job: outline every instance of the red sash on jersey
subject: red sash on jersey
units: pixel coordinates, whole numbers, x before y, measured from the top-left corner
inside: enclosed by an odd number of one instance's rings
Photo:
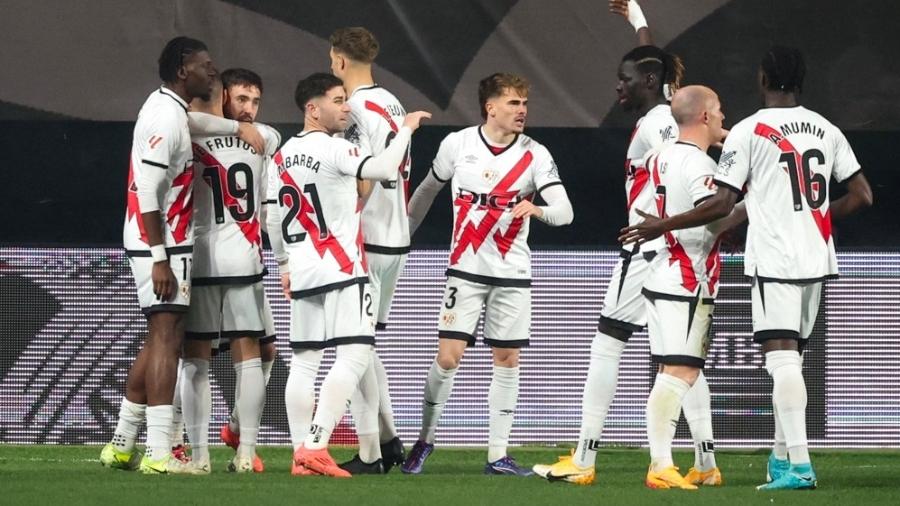
[[[805,194],[805,182],[806,178],[799,172],[803,168],[801,153],[779,132],[773,128],[762,123],[757,123],[753,133],[771,141],[784,153],[791,153],[794,157],[798,173],[797,175],[801,192]],[[830,240],[832,229],[830,208],[823,214],[817,209],[811,209],[812,216],[819,231],[826,243]],[[827,191],[827,188],[822,188],[818,191]]]
[[[679,263],[682,279],[682,286],[689,291],[693,293],[698,285],[692,262],[683,245],[678,242],[672,231],[668,231],[663,234],[670,253],[669,264]],[[659,219],[663,219],[667,217],[666,208],[666,198],[664,194],[656,196],[656,202]],[[652,162],[652,178],[654,187],[660,186],[661,182],[658,167],[658,155],[651,158]],[[649,166],[651,160],[647,160]]]
[[[240,222],[234,221],[244,236],[250,243],[256,247],[261,257],[261,242],[260,225],[256,212],[249,221]],[[219,174],[219,181],[223,182],[228,180],[227,171],[223,164],[212,155],[197,144],[192,144],[194,156],[207,167],[216,169]],[[234,207],[243,208],[241,204],[235,197],[230,194],[227,185],[223,185],[221,191],[224,207],[229,208]],[[212,183],[207,180],[208,185]]]
[[[129,221],[132,217],[136,217],[138,227],[141,241],[149,245],[149,241],[145,227],[140,210],[136,184],[134,178],[133,162],[129,161],[129,169],[127,185],[127,218]]]
[[[172,181],[172,189],[181,186],[181,190],[167,212],[166,220],[171,228],[176,219],[178,223],[172,231],[172,234],[176,244],[183,242],[186,238],[188,228],[191,223],[193,211],[193,195],[192,191],[193,177],[193,165],[190,165]]]
[[[470,244],[476,253],[498,221],[504,210],[490,207],[477,227],[473,227],[471,221],[462,226],[472,206],[472,202],[457,198],[453,203],[459,207],[456,222],[454,226],[456,244],[450,256],[450,265],[455,265]],[[519,179],[533,160],[532,151],[526,151],[524,155],[491,191],[490,195],[505,198],[514,198],[517,192],[512,192],[508,189]],[[523,225],[524,220],[520,218],[514,218],[504,235],[498,229],[493,236],[502,257],[507,253]]]
[[[348,256],[335,236],[327,230],[324,240],[320,235],[320,231],[315,221],[309,217],[309,213],[315,213],[313,205],[306,199],[302,190],[292,178],[287,170],[281,169],[279,176],[283,183],[294,188],[300,197],[300,210],[295,217],[306,232],[320,258],[324,258],[325,251],[329,251],[338,263],[340,271],[351,275],[353,271],[353,263]],[[283,165],[283,161],[280,151],[275,156],[275,162],[279,167]]]
[[[393,120],[391,116],[384,108],[373,102],[366,100],[364,104],[365,108],[379,115],[386,120],[390,128],[395,134],[399,132],[399,128]],[[409,152],[408,149],[398,168],[403,183],[404,193],[404,200],[407,206],[407,215],[408,213],[409,191],[409,178],[404,169],[408,162]]]

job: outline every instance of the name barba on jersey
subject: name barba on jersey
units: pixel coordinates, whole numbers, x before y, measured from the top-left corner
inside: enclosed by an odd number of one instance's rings
[[[304,167],[318,173],[320,166],[320,162],[316,160],[311,156],[304,154],[296,154],[290,157],[283,158],[282,164],[278,165],[279,173],[292,167]]]

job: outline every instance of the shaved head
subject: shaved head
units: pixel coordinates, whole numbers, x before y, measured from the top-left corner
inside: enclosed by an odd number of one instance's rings
[[[698,85],[693,85],[679,89],[675,94],[671,102],[671,112],[676,122],[680,127],[695,124],[704,120],[703,113],[711,110],[715,108],[719,100],[717,94],[711,89],[707,87]]]

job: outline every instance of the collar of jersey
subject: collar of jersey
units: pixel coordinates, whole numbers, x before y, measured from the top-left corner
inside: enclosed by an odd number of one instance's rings
[[[381,86],[376,83],[374,83],[370,85],[361,85],[359,86],[350,93],[350,97],[351,97],[358,91],[362,90],[366,90],[378,88]]]
[[[691,142],[678,140],[675,144],[679,144],[693,147],[698,149],[699,150],[700,150],[699,146]]]
[[[480,125],[477,130],[480,138],[486,147],[492,155],[497,156],[502,154],[516,144],[519,134],[517,134],[511,142],[503,148],[499,153],[495,154],[491,148],[499,148],[502,146],[496,146],[491,144],[486,138],[483,133],[483,125]]]
[[[296,135],[297,138],[301,138],[305,137],[310,134],[315,133],[322,133],[326,135],[328,135],[329,134],[325,131],[321,130],[312,130],[308,131],[302,131]]]
[[[168,96],[177,102],[184,110],[186,112],[189,110],[188,105],[178,94],[171,90],[163,86],[160,86],[159,93]]]

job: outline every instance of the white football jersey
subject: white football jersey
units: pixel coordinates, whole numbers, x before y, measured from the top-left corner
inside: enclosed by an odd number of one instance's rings
[[[260,206],[266,195],[263,191],[267,161],[280,146],[280,135],[271,127],[256,122],[255,125],[266,141],[266,153],[256,153],[254,149],[236,136],[194,137],[193,144],[195,180],[194,187],[194,231],[195,237],[192,276],[194,284],[254,283],[261,280],[264,272],[261,248]]]
[[[843,133],[822,116],[801,106],[788,108],[764,108],[735,125],[725,142],[717,170],[716,183],[741,193],[746,186],[746,204],[749,222],[745,258],[745,274],[780,280],[817,280],[838,275],[829,207],[829,186],[832,176],[841,183],[860,170],[860,166]]]
[[[374,253],[391,254],[408,253],[410,245],[408,209],[410,166],[410,152],[407,146],[407,153],[398,168],[396,177],[385,181],[372,181],[373,188],[362,212],[362,227],[365,249]],[[350,125],[345,132],[344,137],[373,155],[379,155],[397,134],[404,121],[406,112],[394,95],[378,85],[358,87],[347,100],[351,109]]]
[[[273,158],[279,184],[269,187],[269,199],[277,199],[281,218],[281,232],[288,255],[292,292],[300,297],[321,293],[365,281],[367,273],[361,239],[359,199],[357,191],[357,177],[362,164],[370,155],[361,148],[342,138],[330,136],[324,131],[303,132],[288,140]]]
[[[530,286],[531,271],[530,250],[527,241],[530,220],[514,219],[511,210],[522,199],[530,199],[542,189],[561,182],[555,162],[546,148],[526,135],[519,134],[509,146],[494,154],[484,136],[480,126],[473,126],[448,135],[442,142],[432,166],[433,175],[441,182],[451,180],[454,223],[449,262],[448,275],[483,283],[504,286]]]
[[[174,92],[164,87],[152,92],[141,108],[134,129],[127,186],[127,206],[123,234],[124,248],[130,252],[148,252],[144,256],[149,256],[149,245],[138,200],[138,185],[142,171],[166,171],[165,182],[156,190],[162,222],[163,244],[168,248],[185,248],[188,252],[193,243],[192,218],[193,205],[192,190],[191,142],[187,119],[188,105]]]
[[[694,297],[698,295],[706,299],[716,296],[720,271],[720,261],[718,251],[718,231],[713,224],[668,232],[663,235],[665,245],[651,262],[644,288],[653,292],[684,297]],[[665,146],[659,151],[652,151],[645,160],[655,198],[655,210],[651,213],[663,218],[689,211],[701,202],[715,194],[717,188],[713,182],[716,169],[716,162],[694,144],[682,142]]]
[[[652,150],[658,150],[664,145],[674,143],[679,133],[677,125],[671,114],[671,107],[667,104],[662,104],[654,107],[638,120],[632,133],[626,155],[625,168],[625,188],[628,218],[628,225],[635,225],[643,221],[637,210],[652,214],[655,208],[653,186],[650,182],[649,174],[643,163],[644,158]],[[640,251],[654,251],[664,246],[660,239],[643,243],[640,247]]]

